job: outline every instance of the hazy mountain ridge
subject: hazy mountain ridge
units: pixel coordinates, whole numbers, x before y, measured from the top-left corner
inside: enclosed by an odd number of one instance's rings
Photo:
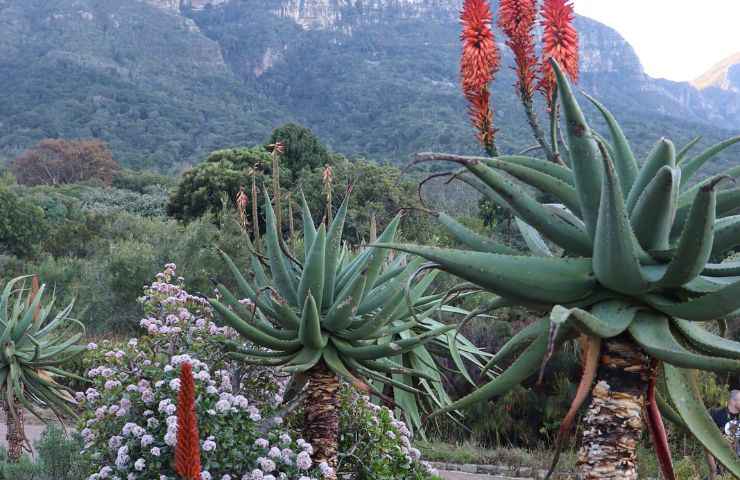
[[[415,151],[434,149],[479,152],[467,120],[457,81],[460,0],[139,0],[131,2],[112,0],[0,0],[0,81],[15,95],[0,97],[0,156],[11,157],[42,137],[100,137],[110,142],[118,159],[125,164],[171,170],[200,160],[211,148],[262,141],[277,123],[293,119],[309,125],[338,152],[399,162]],[[713,88],[700,92],[687,84],[655,80],[645,75],[635,52],[617,32],[591,19],[577,19],[582,38],[582,89],[602,99],[623,121],[641,153],[664,133],[681,142],[701,133],[714,140],[740,129],[740,121],[731,124],[733,97],[717,99]],[[515,80],[511,69],[504,67],[499,74],[493,91],[502,148],[512,152],[532,142],[512,86]],[[498,34],[506,64],[511,65],[511,57]]]

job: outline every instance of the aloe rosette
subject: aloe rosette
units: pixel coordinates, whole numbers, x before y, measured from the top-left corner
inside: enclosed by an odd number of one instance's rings
[[[305,387],[305,437],[314,447],[317,461],[326,461],[330,467],[336,467],[338,426],[337,395],[340,378],[393,403],[383,392],[383,384],[392,388],[400,406],[414,412],[415,423],[420,424],[419,410],[410,395],[435,395],[440,378],[433,365],[416,365],[412,368],[398,361],[406,354],[425,355],[424,345],[450,333],[455,326],[435,324],[426,317],[439,307],[444,294],[427,294],[433,276],[426,276],[416,281],[420,261],[410,261],[404,266],[401,258],[387,267],[387,251],[369,248],[353,257],[341,240],[348,207],[349,194],[342,204],[327,231],[323,223],[317,230],[304,198],[302,203],[304,260],[301,264],[287,249],[278,233],[275,215],[268,196],[265,201],[266,225],[265,243],[267,270],[261,263],[259,253],[251,257],[251,275],[248,280],[228,256],[223,255],[234,276],[239,289],[238,297],[219,283],[220,298],[210,300],[227,325],[231,326],[256,348],[248,348],[232,345],[229,355],[249,363],[274,366],[293,374],[291,391]],[[398,215],[378,238],[382,242],[393,242],[401,219]],[[460,344],[455,357],[471,356],[478,350],[468,342]],[[410,291],[405,287],[411,280]]]
[[[424,257],[442,269],[499,295],[496,305],[521,305],[550,312],[549,318],[525,328],[495,355],[491,365],[521,352],[508,369],[477,391],[438,411],[443,412],[500,396],[539,371],[559,341],[580,336],[584,346],[585,370],[576,398],[560,431],[560,442],[568,431],[578,408],[591,391],[591,403],[584,419],[584,437],[578,460],[580,478],[637,478],[635,449],[645,421],[652,435],[665,477],[674,478],[660,412],[684,425],[732,473],[740,476],[740,463],[706,413],[696,385],[694,369],[722,372],[740,372],[740,344],[713,334],[702,324],[736,312],[740,307],[740,261],[714,263],[740,244],[739,188],[719,189],[724,179],[740,175],[740,167],[691,183],[701,167],[719,152],[740,141],[737,136],[692,157],[689,152],[695,141],[679,152],[669,140],[661,139],[640,166],[613,114],[597,101],[587,97],[605,119],[611,138],[610,143],[590,128],[567,80],[556,63],[552,62],[556,74],[570,160],[566,166],[527,156],[469,157],[441,154],[420,154],[417,161],[452,161],[464,167],[456,174],[496,204],[513,211],[530,252],[519,251],[469,230],[442,212],[437,217],[467,250],[437,248],[380,241],[377,246],[396,249]],[[557,204],[542,204],[529,193],[531,187],[559,200]],[[663,398],[655,387],[658,375],[663,377],[669,399]],[[552,253],[553,244],[563,251]]]
[[[43,420],[38,409],[51,409],[57,416],[66,415],[74,416],[73,401],[70,389],[56,382],[60,378],[85,380],[61,368],[84,352],[85,347],[78,344],[84,333],[84,326],[77,320],[70,318],[72,304],[52,316],[53,300],[42,306],[45,286],[31,290],[24,288],[26,277],[17,277],[7,282],[0,297],[0,392],[0,399],[6,412],[9,444],[9,457],[14,461],[21,457],[23,442],[28,443],[23,430],[23,408]]]

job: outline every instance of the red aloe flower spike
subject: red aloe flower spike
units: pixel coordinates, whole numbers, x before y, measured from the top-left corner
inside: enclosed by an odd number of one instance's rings
[[[488,87],[484,87],[480,94],[474,96],[472,95],[468,96],[469,106],[469,114],[471,121],[477,132],[477,139],[491,155],[496,156],[494,143],[496,130],[493,127],[493,113],[490,107],[490,95]]]
[[[574,82],[578,80],[579,70],[578,62],[579,56],[578,49],[579,41],[578,34],[572,24],[575,17],[573,6],[570,0],[544,0],[542,26],[544,26],[542,60],[542,76],[539,87],[546,97],[548,102],[551,103],[556,84],[555,75],[549,63],[549,58],[554,58],[559,64],[563,70]]]
[[[175,451],[175,471],[185,480],[200,480],[201,476],[200,446],[195,403],[195,388],[191,363],[183,363],[181,367],[180,384],[176,413],[178,421],[177,440]]]
[[[491,25],[492,21],[492,16],[489,3],[485,0],[465,0],[461,14],[461,19],[463,27],[461,38],[463,49],[460,68],[461,80],[463,92],[470,105],[470,113],[473,124],[478,131],[478,138],[490,154],[496,154],[496,149],[494,140],[495,134],[493,127],[493,114],[490,105],[490,93],[487,86],[493,79],[500,66],[501,59],[495,41]]]
[[[498,24],[508,37],[506,44],[513,52],[516,64],[515,70],[517,75],[517,86],[521,96],[526,100],[531,99],[534,93],[536,76],[537,60],[535,52],[535,44],[533,32],[537,15],[537,0],[501,0],[499,7],[499,19]]]

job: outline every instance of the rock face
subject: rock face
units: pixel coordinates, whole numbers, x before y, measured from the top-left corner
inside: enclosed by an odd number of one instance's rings
[[[722,90],[740,93],[740,51],[725,59],[713,67],[704,74],[693,81],[692,85],[701,90],[713,87],[718,88]]]
[[[389,14],[395,15],[405,18],[417,18],[423,15],[448,16],[459,11],[463,0],[282,0],[279,5],[274,11],[279,16],[292,19],[303,28],[307,30],[318,29],[341,28],[346,29],[347,25],[342,23],[349,21],[357,21],[367,23],[381,21],[383,17]]]

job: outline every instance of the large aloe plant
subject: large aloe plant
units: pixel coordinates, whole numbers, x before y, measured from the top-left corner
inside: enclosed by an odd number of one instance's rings
[[[289,253],[278,233],[274,211],[266,195],[266,259],[269,266],[269,276],[256,254],[251,257],[252,278],[247,280],[228,256],[223,255],[237,282],[241,298],[250,300],[251,304],[243,304],[222,284],[217,285],[222,298],[210,300],[225,322],[258,348],[239,348],[229,354],[250,363],[276,366],[295,375],[296,382],[305,381],[305,437],[314,446],[316,460],[335,468],[337,461],[338,422],[338,391],[342,379],[383,398],[383,391],[372,382],[378,382],[415,395],[424,393],[408,380],[416,377],[432,383],[440,380],[425,369],[407,367],[391,359],[409,352],[420,352],[419,347],[451,331],[453,326],[438,325],[418,334],[413,331],[427,314],[438,307],[443,295],[426,295],[431,280],[425,279],[411,285],[413,299],[407,303],[405,285],[419,265],[411,261],[408,266],[394,265],[384,270],[387,251],[369,248],[352,259],[342,245],[341,238],[347,212],[348,196],[341,205],[327,232],[323,223],[317,230],[304,198],[303,203],[303,243],[306,256],[302,265]],[[392,242],[401,217],[396,217],[381,235],[379,241]],[[463,351],[471,350],[470,345],[461,345]]]
[[[610,144],[589,127],[569,83],[554,61],[570,156],[569,167],[525,156],[468,157],[440,154],[421,154],[418,161],[447,160],[462,165],[461,174],[496,204],[506,207],[516,215],[532,253],[519,252],[492,239],[483,238],[441,213],[439,218],[469,251],[383,242],[378,244],[425,257],[442,269],[499,295],[498,305],[521,305],[551,311],[549,318],[522,330],[492,359],[493,363],[521,351],[509,368],[485,386],[439,411],[443,412],[502,395],[538,371],[560,341],[581,335],[585,341],[585,370],[570,412],[562,425],[559,442],[568,431],[578,409],[591,392],[591,403],[583,421],[583,443],[578,456],[579,479],[637,478],[635,450],[646,421],[666,478],[674,478],[659,406],[668,417],[683,423],[730,472],[740,476],[740,463],[706,412],[696,386],[695,369],[723,372],[740,372],[740,344],[710,333],[702,324],[735,312],[740,306],[740,262],[711,263],[740,244],[740,216],[731,215],[740,207],[740,189],[717,190],[723,179],[740,175],[740,166],[692,184],[692,179],[702,165],[720,151],[740,140],[738,136],[692,157],[685,148],[677,154],[671,141],[661,139],[640,167],[615,118],[599,102],[589,98],[606,121],[612,139]],[[558,205],[539,204],[522,186],[533,187],[560,200]],[[664,400],[656,390],[656,378],[662,373],[670,401]],[[563,249],[554,256],[543,238]]]
[[[26,277],[17,277],[6,283],[0,299],[0,399],[6,412],[8,447],[8,453],[10,461],[17,461],[21,456],[24,442],[28,443],[23,430],[23,408],[42,419],[38,408],[50,409],[57,415],[73,415],[71,391],[54,380],[60,377],[82,379],[60,368],[85,351],[84,347],[77,344],[84,334],[84,327],[80,322],[69,317],[72,308],[71,304],[52,317],[53,301],[41,306],[45,286],[30,291],[24,287]]]

